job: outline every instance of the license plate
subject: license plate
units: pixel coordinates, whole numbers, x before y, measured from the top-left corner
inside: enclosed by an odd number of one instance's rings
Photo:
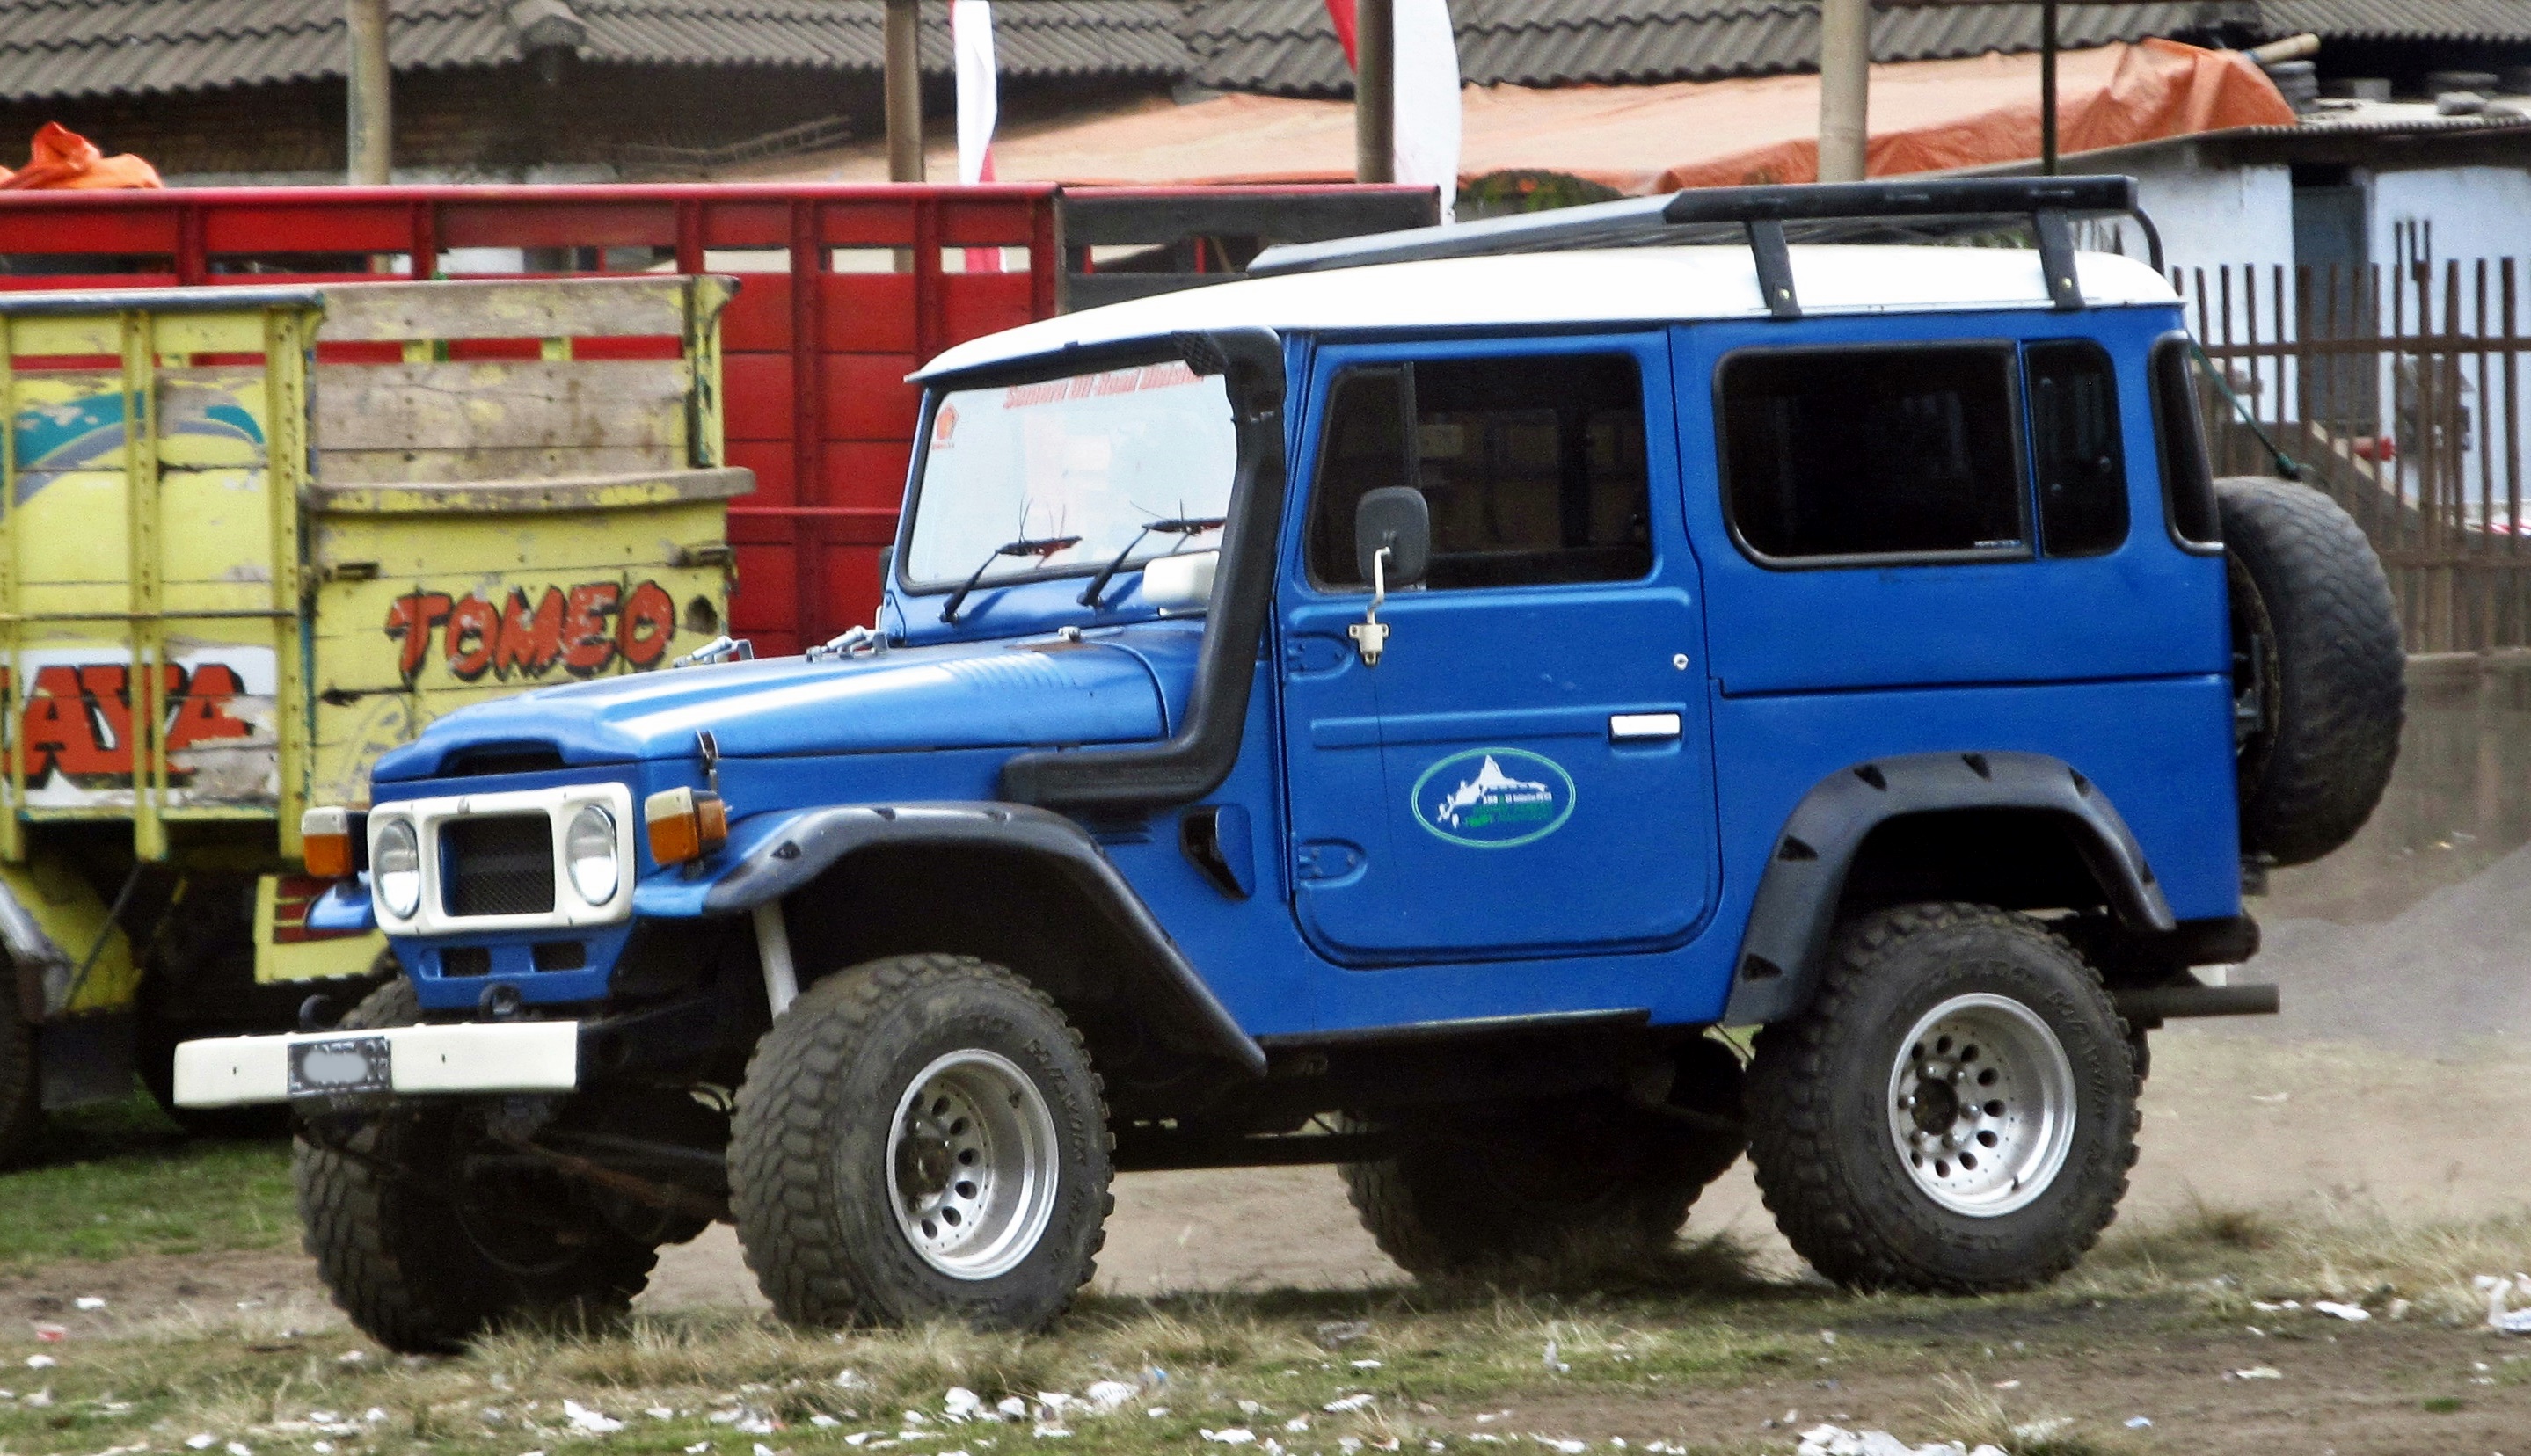
[[[288,1092],[293,1097],[336,1095],[387,1092],[391,1090],[391,1053],[385,1036],[356,1036],[296,1043],[288,1049]]]

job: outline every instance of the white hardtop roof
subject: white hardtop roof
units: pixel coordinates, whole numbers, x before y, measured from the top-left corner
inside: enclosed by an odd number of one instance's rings
[[[954,346],[931,361],[915,378],[1033,358],[1065,348],[1206,329],[1251,326],[1303,330],[1518,328],[1767,317],[1752,252],[1745,246],[1708,246],[1555,252],[1390,263],[1245,280],[1164,294],[1041,320]],[[1823,245],[1790,249],[1797,297],[1805,315],[2047,308],[2051,304],[2035,250],[1931,246]],[[2113,254],[2078,253],[2078,289],[2092,307],[2169,306],[2179,301],[2170,286],[2148,264]]]

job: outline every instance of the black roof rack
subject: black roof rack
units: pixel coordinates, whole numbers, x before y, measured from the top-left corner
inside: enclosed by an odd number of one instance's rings
[[[2032,225],[2053,306],[2069,310],[2085,307],[2075,276],[2070,219],[2077,215],[2124,215],[2140,223],[2155,271],[2164,268],[2159,234],[2138,204],[2134,178],[2105,175],[2027,178],[1958,178],[1688,190],[1663,197],[1634,198],[1474,222],[1268,249],[1250,262],[1250,276],[1273,276],[1391,262],[1571,250],[1659,246],[1719,240],[1739,230],[1752,250],[1771,314],[1781,319],[1800,317],[1787,250],[1786,224],[1801,228],[1806,241],[1879,241],[1895,232],[1937,236],[2006,216],[2026,216]]]

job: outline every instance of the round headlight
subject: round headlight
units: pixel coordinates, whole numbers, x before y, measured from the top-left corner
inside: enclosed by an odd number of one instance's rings
[[[571,882],[578,895],[591,906],[603,906],[612,900],[620,882],[619,847],[616,822],[606,810],[593,805],[582,808],[570,822],[565,841],[566,860]]]
[[[387,821],[376,833],[371,854],[372,884],[381,907],[398,920],[411,919],[419,910],[422,894],[422,861],[417,831],[410,820],[396,819]]]

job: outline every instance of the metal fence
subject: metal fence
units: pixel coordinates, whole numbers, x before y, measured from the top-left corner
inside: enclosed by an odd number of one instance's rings
[[[2524,435],[2519,388],[2524,337],[2515,258],[2358,267],[2227,266],[2173,271],[2209,364],[2205,416],[2220,474],[2274,474],[2277,452],[2299,464],[2302,479],[2337,499],[2366,531],[2389,571],[2411,653],[2531,645],[2531,551],[2524,544]]]

